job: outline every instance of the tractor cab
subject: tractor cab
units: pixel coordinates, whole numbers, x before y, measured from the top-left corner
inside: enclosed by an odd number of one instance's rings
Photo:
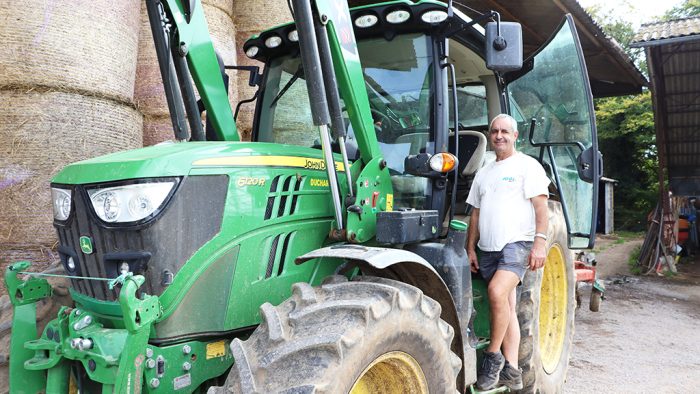
[[[453,214],[468,215],[465,200],[474,175],[491,157],[487,141],[489,120],[499,113],[509,113],[517,119],[519,128],[518,149],[538,159],[552,179],[552,199],[561,200],[570,235],[569,247],[586,248],[592,243],[597,183],[592,181],[594,173],[600,173],[599,167],[591,96],[581,52],[572,19],[567,17],[547,44],[519,68],[517,52],[503,64],[494,64],[493,51],[487,45],[487,31],[456,10],[450,18],[444,5],[430,2],[409,3],[393,2],[350,10],[373,126],[372,130],[391,177],[394,209],[437,210],[440,218],[445,218],[453,205]],[[287,24],[264,32],[250,39],[244,47],[248,56],[266,63],[255,115],[253,140],[322,149],[318,131],[314,126],[295,25]],[[408,157],[422,154],[431,156],[441,152],[450,152],[458,158],[457,170],[445,176],[418,174],[406,167]],[[345,104],[342,84],[339,88],[347,155],[350,162],[362,161],[358,140],[359,129],[353,118],[357,109]],[[503,33],[513,49],[517,49],[520,31],[513,32],[504,26]],[[333,151],[338,155],[341,151],[337,141],[332,141]]]

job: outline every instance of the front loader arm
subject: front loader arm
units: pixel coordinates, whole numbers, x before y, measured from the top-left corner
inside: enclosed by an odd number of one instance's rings
[[[350,118],[361,154],[362,162],[367,163],[382,155],[377,141],[369,104],[364,77],[347,2],[342,2],[331,0],[315,0],[316,7],[321,20],[325,22],[338,88],[344,100],[346,109]]]
[[[200,0],[147,0],[163,7],[159,17],[161,21],[161,25],[166,32],[166,45],[177,62],[179,57],[185,57],[187,61],[187,67],[207,112],[207,118],[213,125],[218,139],[224,141],[238,141],[239,139],[233,114],[229,101],[227,92],[207,25],[202,4]],[[179,85],[191,84],[188,76],[178,75]],[[176,71],[172,66],[161,64],[161,72],[167,74],[172,71]],[[172,58],[159,56],[159,62],[169,62]],[[166,95],[178,94],[173,90],[169,90],[166,85]],[[181,108],[175,108],[171,107],[169,111],[182,113]],[[164,84],[168,84],[169,75],[163,75]],[[199,122],[199,115],[188,114],[194,119]],[[185,101],[184,107],[187,108],[187,97],[183,97]],[[175,106],[182,106],[182,104],[175,102]],[[155,39],[157,52],[159,45]],[[183,88],[184,96],[188,95]],[[169,107],[172,100],[169,96]]]

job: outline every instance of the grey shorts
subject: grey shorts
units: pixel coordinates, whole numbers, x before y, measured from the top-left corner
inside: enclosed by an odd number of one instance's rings
[[[479,270],[483,278],[488,281],[493,277],[497,270],[505,270],[515,273],[522,280],[528,267],[528,258],[534,242],[526,241],[519,241],[512,243],[506,244],[501,251],[491,252],[486,252],[482,251],[478,259],[479,265]]]

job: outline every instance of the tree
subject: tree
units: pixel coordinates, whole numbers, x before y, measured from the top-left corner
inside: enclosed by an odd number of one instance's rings
[[[641,95],[601,98],[595,100],[599,147],[603,155],[605,176],[620,180],[615,192],[615,228],[622,230],[644,230],[646,226],[646,216],[658,200],[658,184],[657,175],[658,161],[655,137],[654,117],[650,91],[645,91]],[[639,69],[646,71],[646,63],[642,49],[629,48],[635,32],[631,23],[619,17],[601,13],[600,8],[594,7],[586,10],[601,26],[607,35],[615,39]]]
[[[675,6],[669,10],[661,17],[661,21],[668,21],[672,20],[685,18],[689,17],[700,16],[700,0],[686,0],[680,4]]]
[[[658,164],[653,113],[650,92],[646,91],[639,95],[596,99],[596,114],[600,149],[603,155],[605,175],[619,181],[615,193],[615,228],[620,229],[638,231],[646,229],[646,215],[654,206],[658,198],[657,168]]]

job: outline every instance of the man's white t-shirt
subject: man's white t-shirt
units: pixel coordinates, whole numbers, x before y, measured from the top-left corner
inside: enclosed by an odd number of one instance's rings
[[[530,198],[540,195],[548,196],[548,188],[550,181],[539,162],[526,154],[518,152],[506,159],[492,162],[481,169],[477,172],[466,202],[479,210],[479,238],[478,247],[484,251],[501,251],[506,244],[519,241],[533,241],[535,232],[535,214]]]

